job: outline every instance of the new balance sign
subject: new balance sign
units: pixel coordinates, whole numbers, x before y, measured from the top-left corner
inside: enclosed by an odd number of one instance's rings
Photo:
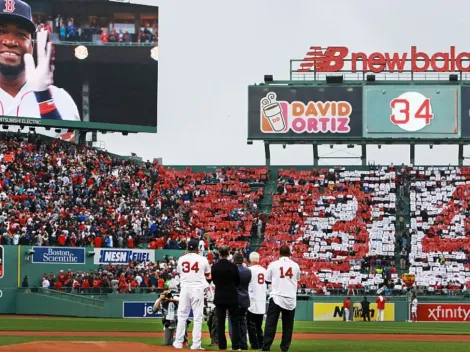
[[[33,247],[34,253],[32,256],[32,263],[53,264],[85,264],[85,248],[78,248],[56,247]]]
[[[94,264],[127,264],[134,261],[143,262],[155,262],[155,250],[147,250],[125,249],[98,249],[94,248]]]
[[[377,73],[386,72],[404,72],[406,63],[411,63],[410,71],[415,72],[424,72],[428,71],[441,72],[452,72],[457,71],[466,72],[470,72],[470,52],[465,52],[457,53],[455,46],[451,46],[448,52],[437,52],[433,54],[418,51],[416,46],[411,47],[410,53],[385,53],[375,52],[368,55],[363,52],[354,52],[350,54],[350,59],[347,59],[349,52],[348,47],[337,46],[327,47],[326,49],[316,46],[311,46],[296,72],[308,72],[312,71],[321,72],[337,72],[343,69],[345,65],[345,61],[351,61],[351,72],[370,72]]]

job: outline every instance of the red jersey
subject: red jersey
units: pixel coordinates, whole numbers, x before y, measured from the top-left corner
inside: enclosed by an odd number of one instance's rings
[[[384,308],[385,310],[385,298],[381,295],[379,296],[378,296],[376,301],[377,305],[377,309],[383,310]]]

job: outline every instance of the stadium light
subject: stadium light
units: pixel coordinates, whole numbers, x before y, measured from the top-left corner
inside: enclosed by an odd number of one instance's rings
[[[81,60],[83,60],[87,58],[88,56],[88,49],[84,45],[80,45],[75,48],[75,57]]]

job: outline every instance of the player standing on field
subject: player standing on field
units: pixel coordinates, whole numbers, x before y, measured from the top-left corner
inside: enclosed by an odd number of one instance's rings
[[[178,323],[176,333],[176,337],[173,346],[178,349],[182,349],[184,340],[186,322],[192,309],[193,313],[192,350],[201,350],[202,327],[204,307],[204,291],[207,286],[207,282],[206,278],[210,279],[211,268],[206,258],[198,254],[198,240],[191,239],[188,244],[188,249],[189,253],[179,258],[177,266],[177,271],[180,276],[180,285],[181,289],[178,310]]]
[[[266,312],[266,299],[267,287],[265,283],[266,269],[259,265],[259,254],[256,252],[252,252],[249,257],[251,264],[250,268],[252,275],[248,290],[250,299],[250,306],[247,313],[247,325],[250,344],[252,348],[256,350],[261,348],[264,342],[262,326],[264,315]]]
[[[269,351],[274,339],[279,318],[280,313],[282,312],[282,339],[280,347],[282,352],[288,352],[292,338],[295,314],[298,281],[300,278],[300,270],[299,265],[290,259],[290,250],[288,246],[283,245],[280,249],[280,259],[271,263],[268,267],[265,278],[266,283],[271,285],[271,290],[267,315],[265,328],[264,343],[262,349],[264,351]]]
[[[417,298],[415,294],[414,293],[412,297],[411,310],[411,321],[413,322],[417,322],[417,314],[418,302]]]

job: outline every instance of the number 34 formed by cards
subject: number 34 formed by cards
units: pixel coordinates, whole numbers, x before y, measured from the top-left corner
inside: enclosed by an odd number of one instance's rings
[[[414,92],[407,92],[394,99],[390,102],[391,113],[390,118],[391,123],[406,131],[411,132],[418,131],[431,124],[431,122],[434,118],[434,114],[432,112],[431,100],[420,93]]]

